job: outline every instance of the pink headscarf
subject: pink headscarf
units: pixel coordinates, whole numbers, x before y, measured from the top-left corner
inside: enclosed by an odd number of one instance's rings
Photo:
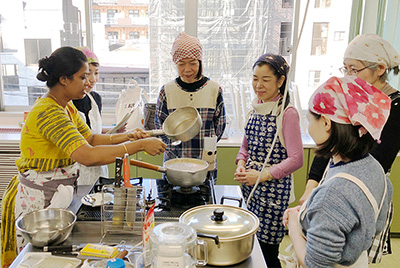
[[[96,55],[90,48],[85,46],[86,47],[79,47],[75,48],[78,49],[82,51],[86,56],[88,60],[88,62],[89,64],[94,63],[99,63],[98,57]]]
[[[176,65],[180,60],[185,59],[193,59],[202,60],[202,47],[198,38],[191,36],[190,36],[183,32],[181,32],[175,40],[173,44],[171,54],[173,57],[173,61]]]
[[[323,114],[335,122],[343,124],[361,125],[360,132],[360,137],[368,131],[375,140],[379,139],[383,128],[389,115],[391,102],[390,98],[379,90],[363,80],[354,76],[347,76],[342,78],[332,77],[319,87],[318,87],[309,100],[309,110],[318,114]]]

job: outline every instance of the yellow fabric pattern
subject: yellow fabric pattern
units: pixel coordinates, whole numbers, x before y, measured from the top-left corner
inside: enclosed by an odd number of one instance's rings
[[[65,109],[59,105],[52,98],[39,98],[35,103],[28,115],[24,126],[21,132],[21,141],[20,145],[21,151],[21,157],[16,162],[18,168],[21,173],[31,169],[39,172],[52,170],[58,167],[65,167],[73,164],[74,160],[69,156],[79,147],[87,143],[86,138],[90,136],[91,131],[84,121],[80,117],[76,108],[70,101]]]
[[[5,268],[9,267],[17,255],[16,234],[14,206],[15,202],[15,198],[17,191],[17,187],[19,183],[18,176],[14,176],[8,185],[4,193],[2,201],[1,231],[1,267]]]

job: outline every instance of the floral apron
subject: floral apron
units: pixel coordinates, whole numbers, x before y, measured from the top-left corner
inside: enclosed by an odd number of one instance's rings
[[[291,184],[291,177],[290,175],[280,179],[275,179],[271,181],[261,182],[257,187],[249,203],[248,209],[256,215],[260,221],[260,226],[257,232],[257,238],[264,243],[273,244],[279,244],[283,238],[285,233],[284,227],[282,221],[283,213],[288,207]],[[273,115],[264,115],[253,113],[250,117],[246,125],[245,132],[248,143],[249,158],[246,164],[246,169],[254,169],[260,171],[270,148],[277,130],[277,116]],[[278,138],[275,145],[267,166],[271,166],[279,163],[287,158],[286,150]],[[254,187],[243,185],[241,189],[246,200]]]
[[[39,172],[33,170],[29,170],[23,173],[19,173],[18,178],[19,182],[15,198],[15,205],[14,207],[15,219],[31,211],[52,207],[59,208],[66,208],[71,204],[73,197],[73,193],[79,173],[78,165],[74,164],[63,168],[57,168],[51,171]],[[16,238],[18,250],[21,250],[27,243],[20,231],[16,230]]]

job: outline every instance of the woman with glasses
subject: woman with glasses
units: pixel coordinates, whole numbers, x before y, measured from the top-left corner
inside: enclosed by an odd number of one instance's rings
[[[369,83],[391,98],[392,101],[389,118],[384,126],[380,140],[370,151],[371,155],[378,160],[386,173],[388,173],[400,148],[400,112],[400,93],[388,83],[388,74],[393,71],[394,76],[398,74],[400,61],[399,55],[390,43],[378,36],[373,34],[364,34],[358,36],[351,41],[346,49],[344,56],[343,67],[339,70],[345,75],[352,75],[362,79]],[[310,171],[305,191],[300,200],[301,205],[308,197],[316,186],[317,187],[329,162],[328,158],[316,156],[313,161]],[[390,253],[390,243],[387,251]]]

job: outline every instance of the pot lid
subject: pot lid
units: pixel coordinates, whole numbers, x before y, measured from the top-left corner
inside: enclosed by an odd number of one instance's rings
[[[237,207],[225,205],[206,205],[202,206],[198,206],[186,211],[180,216],[179,221],[190,226],[198,232],[213,235],[218,235],[219,239],[223,240],[226,239],[235,239],[255,233],[257,231],[259,224],[258,218],[250,211]]]

